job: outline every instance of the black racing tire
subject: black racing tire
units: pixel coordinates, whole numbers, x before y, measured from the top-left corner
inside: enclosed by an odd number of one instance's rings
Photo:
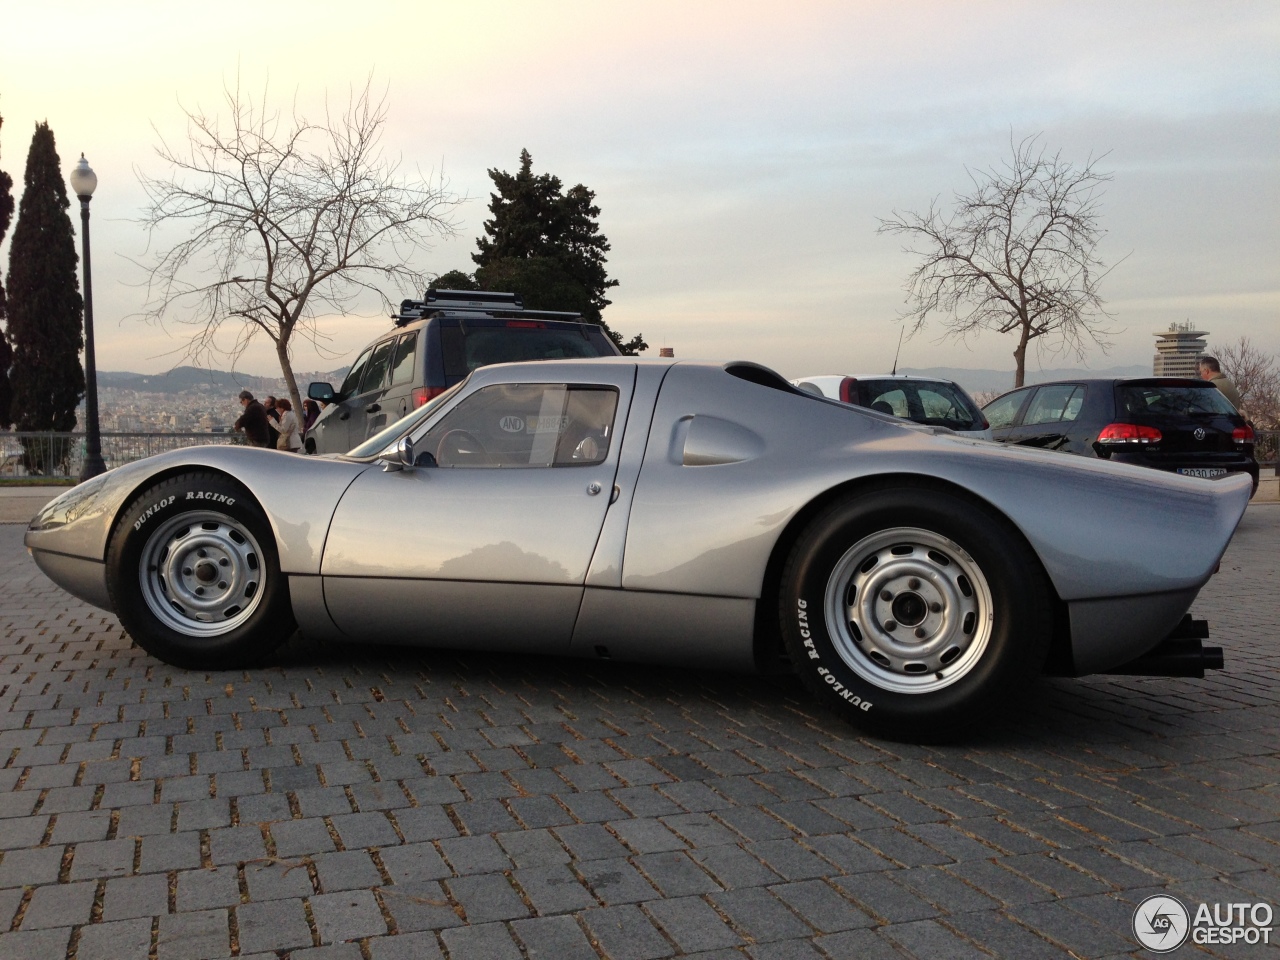
[[[865,731],[885,738],[925,742],[947,741],[961,736],[1041,673],[1051,640],[1052,620],[1049,585],[1036,556],[1008,521],[989,507],[948,491],[919,487],[880,489],[856,494],[821,511],[802,531],[784,567],[780,599],[781,629],[788,653],[803,683],[823,703]]]
[[[199,670],[235,669],[257,663],[270,654],[295,631],[287,583],[281,572],[272,529],[260,507],[243,487],[224,475],[208,472],[192,472],[163,480],[139,494],[124,511],[112,537],[107,553],[107,585],[113,606],[126,632],[147,652],[170,665]]]

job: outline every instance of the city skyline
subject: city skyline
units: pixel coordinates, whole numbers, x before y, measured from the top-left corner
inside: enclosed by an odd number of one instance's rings
[[[60,44],[78,69],[50,74],[39,43],[47,16],[30,7],[11,12],[0,46],[0,165],[20,183],[32,123],[49,121],[67,173],[83,150],[100,178],[93,204],[95,322],[99,368],[157,373],[184,362],[177,333],[139,322],[145,238],[134,223],[143,203],[134,168],[158,173],[153,149],[161,137],[182,143],[184,106],[218,107],[224,83],[271,89],[272,102],[314,114],[371,75],[391,107],[384,146],[471,198],[456,210],[459,233],[415,265],[432,273],[468,268],[487,211],[488,168],[515,169],[522,146],[531,150],[535,168],[596,190],[617,288],[605,317],[614,328],[685,357],[760,359],[787,375],[891,366],[904,279],[914,264],[893,238],[875,235],[876,220],[966,188],[967,173],[1001,163],[1013,138],[1042,133],[1045,146],[1078,163],[1106,153],[1100,167],[1115,174],[1103,201],[1104,259],[1117,266],[1101,288],[1114,317],[1112,352],[1031,357],[1028,367],[1109,367],[1150,362],[1153,331],[1187,320],[1213,332],[1212,347],[1249,335],[1268,354],[1280,348],[1280,13],[1272,4],[1010,4],[872,3],[700,4],[479,3],[445,11],[374,0],[355,21],[333,4],[226,4],[191,43],[196,20],[164,4],[137,1],[85,13]],[[1012,368],[1013,339],[988,333],[966,345],[937,342],[937,323],[902,345],[901,365]],[[322,318],[328,352],[297,343],[295,367],[338,368],[390,324],[371,302],[359,318]],[[266,343],[253,346],[235,366],[260,376],[275,371],[274,355]],[[423,43],[406,57],[402,38],[418,34]]]

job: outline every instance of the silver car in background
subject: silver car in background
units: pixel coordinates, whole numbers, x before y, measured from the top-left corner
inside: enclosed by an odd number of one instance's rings
[[[763,671],[793,670],[818,699],[871,733],[918,740],[957,736],[1045,671],[1069,675],[1109,672],[1198,675],[1222,661],[1184,614],[1217,566],[1250,497],[1247,476],[1213,481],[977,441],[808,394],[762,366],[619,358],[487,366],[342,457],[306,457],[232,446],[184,449],[121,467],[80,485],[46,506],[30,524],[25,541],[42,570],[65,589],[116,614],[138,645],[165,661],[201,671],[238,668],[266,657],[296,629],[318,637]]]

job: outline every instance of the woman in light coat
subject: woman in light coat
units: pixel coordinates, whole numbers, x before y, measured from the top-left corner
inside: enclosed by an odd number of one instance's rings
[[[276,401],[276,407],[280,412],[280,418],[277,428],[279,435],[277,446],[279,450],[290,452],[298,452],[302,446],[299,421],[297,415],[292,409],[291,402],[286,398],[282,398]]]

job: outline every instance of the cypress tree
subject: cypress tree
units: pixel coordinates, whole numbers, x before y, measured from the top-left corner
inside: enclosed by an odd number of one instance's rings
[[[11,389],[9,381],[9,373],[12,357],[12,350],[4,330],[0,327],[0,429],[7,429],[12,423],[10,412]],[[12,195],[12,177],[6,172],[0,169],[0,244],[2,244],[10,223],[14,210],[14,201]],[[6,318],[4,287],[0,282],[0,321]],[[0,117],[0,129],[3,125],[3,117]]]
[[[532,174],[531,155],[522,149],[519,172],[514,175],[493,168],[488,172],[498,192],[491,194],[490,211],[494,217],[483,224],[487,236],[477,239],[478,252],[471,257],[478,267],[475,278],[482,289],[509,289],[521,294],[527,307],[578,311],[589,321],[598,324],[625,354],[636,354],[648,346],[639,334],[626,341],[602,319],[602,310],[612,302],[604,295],[619,282],[608,278],[605,266],[610,245],[606,237],[599,232],[594,192],[579,184],[564,192],[562,181],[551,173]]]
[[[74,231],[67,213],[69,203],[53,133],[46,123],[36,125],[24,175],[24,187],[10,248],[7,296],[8,331],[13,353],[10,381],[12,389],[11,416],[18,430],[67,432],[74,428],[76,407],[84,393],[85,381],[79,357],[83,344],[82,297],[79,289]],[[29,447],[29,469],[42,470],[65,458],[61,452],[38,459]]]

